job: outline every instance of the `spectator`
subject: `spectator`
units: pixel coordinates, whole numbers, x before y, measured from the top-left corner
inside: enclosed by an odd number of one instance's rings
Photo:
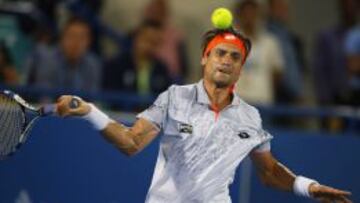
[[[45,49],[37,49],[37,53],[33,54],[30,58],[26,66],[27,73],[26,82],[31,85],[48,88],[56,88],[77,90],[90,91],[97,91],[100,87],[102,68],[100,61],[95,55],[89,52],[89,48],[91,43],[91,32],[90,28],[86,22],[78,18],[71,18],[65,25],[61,34],[61,38],[58,46],[51,50]]]
[[[261,26],[260,11],[260,6],[256,1],[248,0],[244,0],[235,5],[235,17],[237,21],[236,27],[242,31],[252,42],[252,50],[243,68],[243,72],[240,80],[238,80],[236,90],[242,98],[246,101],[257,104],[268,105],[274,104],[275,100],[275,95],[277,84],[280,80],[283,67],[283,60],[280,48],[275,38],[265,30],[264,26]]]
[[[282,81],[277,92],[277,103],[292,104],[298,103],[301,99],[303,94],[302,79],[302,72],[304,64],[303,59],[302,49],[301,45],[300,40],[297,36],[290,31],[287,25],[289,18],[289,6],[287,0],[268,0],[269,18],[267,24],[268,29],[277,39],[281,48],[282,54],[284,61],[284,76]]]
[[[343,47],[345,36],[349,29],[351,29],[356,23],[356,0],[338,0],[340,12],[340,19],[339,24],[331,28],[321,32],[317,37],[314,58],[313,70],[314,76],[315,89],[318,105],[321,106],[340,105],[346,103],[345,101],[347,86],[347,80],[346,59]]]
[[[10,85],[14,85],[18,84],[19,80],[19,77],[16,70],[14,66],[11,58],[9,52],[4,43],[0,43],[0,84]]]
[[[169,4],[167,0],[150,0],[149,4],[145,7],[144,16],[144,21],[153,21],[163,25],[163,34],[162,41],[156,50],[154,49],[156,55],[158,59],[162,60],[168,69],[168,71],[174,83],[183,83],[186,76],[188,72],[187,60],[185,48],[184,37],[181,31],[176,28],[172,23],[171,20]]]
[[[130,50],[125,50],[117,56],[110,60],[107,64],[105,68],[104,88],[110,90],[132,91],[142,95],[157,94],[165,90],[171,83],[171,79],[168,74],[166,65],[154,55],[154,50],[159,47],[163,40],[162,25],[153,21],[145,21],[129,36],[130,46]]]

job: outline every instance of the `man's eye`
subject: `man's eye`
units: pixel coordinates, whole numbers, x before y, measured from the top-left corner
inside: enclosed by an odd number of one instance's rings
[[[216,54],[221,57],[225,55],[226,53],[226,51],[222,50],[218,50],[217,49]]]
[[[236,53],[232,53],[231,56],[234,61],[239,61],[241,58],[240,54]]]

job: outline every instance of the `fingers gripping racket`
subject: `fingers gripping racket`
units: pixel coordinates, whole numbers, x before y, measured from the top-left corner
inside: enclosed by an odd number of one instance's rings
[[[50,115],[54,113],[56,109],[54,104],[45,105],[39,108],[37,108],[29,104],[23,99],[18,95],[10,91],[6,90],[4,91],[0,91],[0,161],[11,155],[27,140],[30,131],[32,127],[40,117],[46,116]],[[77,108],[80,101],[75,96],[70,103],[70,108]]]

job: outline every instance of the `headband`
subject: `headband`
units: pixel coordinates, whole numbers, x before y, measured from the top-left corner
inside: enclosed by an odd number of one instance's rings
[[[238,37],[231,33],[227,32],[228,33],[222,33],[215,36],[208,44],[203,55],[204,56],[208,55],[211,50],[216,46],[221,43],[226,43],[235,45],[240,51],[243,57],[242,61],[242,65],[245,61],[246,57],[246,49],[243,41],[238,38]]]

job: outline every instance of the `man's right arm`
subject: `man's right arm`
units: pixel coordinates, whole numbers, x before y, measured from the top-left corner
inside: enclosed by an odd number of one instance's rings
[[[135,154],[143,149],[158,135],[160,130],[152,123],[146,119],[140,118],[135,123],[132,127],[127,127],[119,123],[113,122],[109,123],[104,130],[101,131],[105,139],[111,143],[118,149],[125,154],[130,156]]]
[[[101,132],[105,139],[114,145],[122,152],[130,156],[142,150],[148,144],[159,134],[160,130],[156,125],[144,118],[139,118],[132,127],[127,127],[110,119],[107,115],[102,112],[93,105],[78,98],[79,102],[79,106],[76,108],[70,108],[71,100],[75,97],[66,95],[59,98],[56,105],[57,109],[57,114],[64,117],[67,116],[80,116],[85,119],[89,121],[93,124],[95,128]]]

